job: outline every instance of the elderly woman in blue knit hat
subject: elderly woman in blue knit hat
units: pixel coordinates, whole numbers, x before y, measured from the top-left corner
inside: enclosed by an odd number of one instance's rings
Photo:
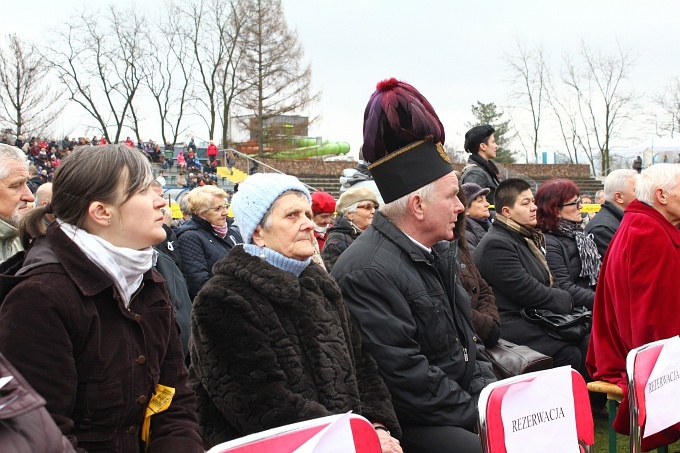
[[[249,434],[300,421],[351,411],[364,416],[374,424],[384,452],[402,452],[398,440],[400,430],[387,388],[379,375],[376,363],[361,346],[361,334],[352,325],[339,288],[325,270],[311,261],[314,250],[312,239],[313,227],[310,193],[296,177],[274,174],[255,174],[244,180],[232,201],[232,208],[244,241],[213,267],[214,275],[199,292],[192,311],[191,382],[197,394],[199,420],[202,437],[210,446]]]

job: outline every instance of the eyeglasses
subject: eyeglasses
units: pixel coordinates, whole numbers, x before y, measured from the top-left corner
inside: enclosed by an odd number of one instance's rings
[[[216,206],[218,207],[212,207],[205,210],[205,212],[213,210],[212,211],[218,212],[218,213],[223,211],[226,212],[228,211],[228,205],[224,204],[226,205]]]
[[[574,206],[575,206],[579,207],[583,205],[582,200],[580,196],[573,202],[561,204],[561,207]]]
[[[365,203],[367,204],[359,205],[356,207],[358,208],[370,211],[371,209],[376,210],[379,208],[379,204],[375,203]]]

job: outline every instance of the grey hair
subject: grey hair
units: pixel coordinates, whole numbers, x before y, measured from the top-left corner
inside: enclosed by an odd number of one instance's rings
[[[655,192],[658,188],[670,193],[678,183],[677,176],[680,175],[680,165],[668,163],[659,163],[651,166],[645,169],[640,175],[636,184],[635,193],[638,200],[651,205],[655,204]]]
[[[7,162],[11,160],[17,161],[25,165],[28,170],[28,162],[26,154],[20,149],[14,146],[9,145],[5,144],[0,144],[0,180],[5,179],[9,174],[9,168]]]
[[[620,192],[625,191],[629,178],[637,178],[638,174],[636,170],[628,169],[619,169],[611,172],[606,178],[604,184],[604,197],[606,201],[613,202],[616,192]]]
[[[605,191],[603,190],[599,190],[595,193],[594,200],[596,203],[598,199],[606,199],[605,196]]]
[[[192,215],[191,210],[189,204],[188,196],[188,192],[183,192],[180,196],[178,201],[180,209],[183,215]]]
[[[359,202],[356,202],[348,206],[343,209],[342,210],[341,214],[345,215],[347,214],[356,212],[358,208]]]
[[[380,209],[382,213],[394,222],[399,222],[404,216],[408,210],[409,199],[413,196],[418,195],[425,201],[431,201],[435,198],[436,190],[435,185],[437,181],[434,181],[389,203],[384,204]]]

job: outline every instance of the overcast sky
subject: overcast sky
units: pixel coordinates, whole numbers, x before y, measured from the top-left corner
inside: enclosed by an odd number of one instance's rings
[[[288,25],[297,30],[305,51],[305,59],[312,64],[314,88],[322,90],[322,99],[312,113],[321,114],[321,118],[311,129],[311,135],[321,135],[324,139],[349,142],[356,153],[362,141],[362,121],[364,107],[379,80],[392,76],[411,83],[427,97],[438,113],[446,129],[447,144],[461,148],[467,122],[473,120],[469,107],[477,101],[493,102],[507,110],[517,102],[509,99],[509,75],[503,55],[514,50],[516,40],[523,40],[529,45],[542,44],[556,73],[563,55],[577,53],[581,39],[591,47],[608,52],[614,51],[618,43],[637,54],[637,64],[631,74],[631,86],[641,94],[649,96],[661,92],[670,78],[680,74],[680,38],[677,21],[680,16],[680,0],[629,0],[515,1],[489,0],[482,2],[451,0],[422,0],[418,2],[402,0],[283,0]],[[2,7],[4,33],[16,33],[27,39],[39,40],[52,28],[64,23],[84,2],[76,0],[25,0],[8,2]],[[629,138],[619,146],[631,146],[647,137],[648,131],[628,131]],[[74,113],[62,122],[64,129],[77,127],[78,120]],[[541,138],[545,147],[558,145],[550,133]],[[89,0],[88,8],[106,5],[109,1]],[[206,133],[197,125],[193,134],[202,137]],[[118,1],[118,6],[125,7],[129,3]],[[149,0],[147,5],[160,4],[154,0]]]

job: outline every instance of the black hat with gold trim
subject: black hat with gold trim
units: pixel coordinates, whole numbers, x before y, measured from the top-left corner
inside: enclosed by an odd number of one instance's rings
[[[443,125],[429,102],[411,85],[392,78],[378,84],[365,109],[363,131],[364,135],[363,152],[364,159],[370,163],[369,169],[386,204],[431,183],[453,171],[451,162],[443,147],[445,136]]]

